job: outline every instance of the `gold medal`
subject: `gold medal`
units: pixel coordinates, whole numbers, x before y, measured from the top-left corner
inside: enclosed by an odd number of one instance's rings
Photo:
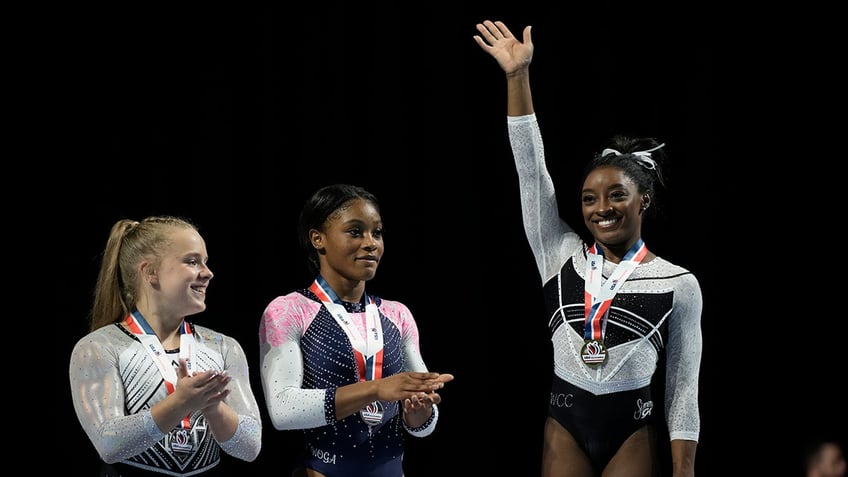
[[[607,351],[602,341],[594,339],[592,340],[586,340],[582,346],[580,354],[583,361],[588,367],[596,368],[602,365],[607,360]]]

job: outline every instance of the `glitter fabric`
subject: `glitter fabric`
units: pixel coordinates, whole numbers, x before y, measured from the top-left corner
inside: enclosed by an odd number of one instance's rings
[[[302,429],[305,437],[306,465],[330,477],[356,475],[393,476],[402,475],[403,444],[406,434],[421,437],[431,434],[438,420],[437,406],[433,406],[432,419],[419,429],[405,429],[402,418],[402,408],[398,402],[379,401],[383,414],[382,422],[373,426],[366,424],[358,412],[339,421],[335,420],[335,388],[358,382],[359,372],[350,341],[344,331],[315,295],[308,288],[275,298],[265,309],[260,326],[260,373],[272,424],[279,430]],[[411,313],[405,305],[369,295],[377,304],[383,331],[383,377],[406,371],[428,371],[419,352],[418,329]],[[359,332],[364,332],[366,317],[365,309],[361,304],[343,303]]]
[[[119,463],[168,475],[193,475],[212,468],[219,463],[221,450],[244,461],[254,461],[261,448],[261,419],[258,405],[250,388],[247,360],[241,346],[234,339],[201,326],[194,325],[194,333],[197,344],[194,360],[195,372],[207,370],[225,371],[233,378],[228,387],[231,392],[225,401],[239,416],[239,425],[235,434],[225,442],[216,442],[207,426],[206,418],[198,411],[190,416],[191,428],[162,433],[151,417],[150,408],[168,395],[163,378],[155,363],[135,336],[116,324],[95,330],[77,342],[72,352],[69,372],[74,406],[80,423],[103,461],[109,464]],[[166,350],[177,361],[180,350]]]
[[[597,395],[638,389],[649,384],[662,358],[666,359],[665,409],[670,439],[699,440],[698,378],[702,351],[701,314],[703,303],[698,281],[690,272],[659,257],[640,263],[615,295],[606,318],[605,341],[608,348],[608,361],[596,369],[588,368],[579,356],[584,340],[584,280],[587,246],[573,229],[560,218],[552,179],[546,167],[541,133],[534,114],[507,117],[509,136],[518,176],[524,227],[542,281],[554,355],[554,372],[556,376],[582,389]],[[605,261],[602,275],[609,277],[617,264]]]

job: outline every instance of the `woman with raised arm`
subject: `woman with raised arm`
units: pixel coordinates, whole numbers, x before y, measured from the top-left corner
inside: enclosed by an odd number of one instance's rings
[[[657,460],[654,398],[650,384],[659,366],[666,368],[664,411],[670,437],[673,476],[692,477],[699,432],[698,384],[702,345],[701,327],[702,293],[694,274],[654,254],[642,239],[641,227],[656,200],[657,187],[663,185],[661,170],[665,145],[649,137],[614,136],[585,167],[580,194],[583,223],[594,239],[588,243],[560,217],[554,185],[546,165],[542,138],[532,99],[528,70],[534,53],[530,25],[523,29],[523,42],[515,37],[503,22],[486,20],[476,25],[479,35],[473,36],[478,45],[497,61],[507,77],[507,126],[519,182],[524,228],[541,277],[554,356],[551,396],[545,425],[542,467],[544,477],[654,477],[663,468]]]

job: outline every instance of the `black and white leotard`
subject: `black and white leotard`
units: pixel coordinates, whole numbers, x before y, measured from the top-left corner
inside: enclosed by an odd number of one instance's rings
[[[199,325],[191,325],[196,343],[193,361],[194,371],[216,370],[220,372],[226,371],[233,379],[227,387],[231,392],[225,401],[239,416],[238,428],[233,436],[225,442],[217,442],[208,428],[206,418],[198,411],[191,414],[189,428],[162,432],[152,418],[150,408],[168,395],[161,372],[138,338],[117,323],[92,331],[78,341],[72,351],[69,370],[74,407],[80,423],[105,464],[115,464],[118,470],[125,467],[172,476],[188,476],[209,472],[219,464],[222,451],[242,460],[253,461],[261,450],[261,419],[258,404],[250,388],[247,359],[240,344],[232,338]],[[176,367],[179,357],[179,350],[164,350]]]
[[[554,356],[553,377],[596,396],[639,390],[649,385],[661,359],[666,359],[665,416],[671,439],[698,440],[700,428],[698,401],[698,382],[702,348],[701,320],[702,296],[698,281],[691,272],[660,257],[640,263],[615,295],[608,312],[604,341],[608,351],[608,359],[601,367],[588,367],[579,356],[584,340],[584,279],[588,246],[573,229],[560,218],[552,179],[546,167],[542,137],[535,114],[509,117],[507,121],[510,141],[518,175],[524,228],[542,280]],[[605,260],[602,276],[609,277],[617,265]],[[622,409],[622,419],[634,419],[636,408]],[[568,429],[579,438],[580,429]],[[552,404],[557,397],[552,394]]]

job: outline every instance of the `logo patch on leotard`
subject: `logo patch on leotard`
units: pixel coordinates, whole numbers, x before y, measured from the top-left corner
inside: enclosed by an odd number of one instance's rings
[[[643,402],[640,398],[636,400],[637,409],[634,415],[634,419],[637,420],[643,419],[647,417],[651,414],[653,407],[653,401],[647,401]]]

